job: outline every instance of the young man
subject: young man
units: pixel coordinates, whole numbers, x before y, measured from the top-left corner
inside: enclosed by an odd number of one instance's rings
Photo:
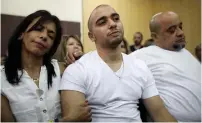
[[[60,88],[61,92],[63,119],[69,121],[100,121],[104,122],[121,121],[125,122],[132,121],[141,121],[139,112],[137,108],[138,99],[142,98],[147,109],[154,121],[176,121],[168,112],[158,94],[153,77],[146,65],[140,60],[121,53],[121,41],[122,43],[124,33],[122,24],[118,13],[113,8],[108,5],[100,5],[94,9],[89,18],[88,24],[89,32],[89,38],[95,43],[97,50],[86,54],[74,63],[68,66],[63,75]]]
[[[156,82],[156,85],[160,95],[169,111],[178,121],[191,122],[197,122],[201,121],[201,82],[200,78],[201,74],[200,68],[201,68],[199,61],[188,51],[184,48],[186,43],[184,34],[182,28],[182,23],[177,14],[173,12],[165,12],[154,15],[150,23],[150,27],[151,35],[155,43],[155,45],[142,49],[129,55],[138,58],[145,61],[152,73]]]

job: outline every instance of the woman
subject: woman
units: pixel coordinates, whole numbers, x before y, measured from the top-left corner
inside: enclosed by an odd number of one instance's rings
[[[58,118],[60,114],[60,97],[58,91],[59,84],[61,71],[59,66],[56,60],[51,60],[51,58],[55,52],[60,42],[61,38],[61,27],[59,19],[55,16],[44,10],[39,10],[29,15],[19,24],[14,33],[10,39],[8,47],[8,56],[6,59],[5,64],[1,70],[1,86],[2,84],[1,93],[1,110],[3,111],[1,115],[1,121],[7,121],[30,122],[51,121]]]
[[[68,53],[72,54],[75,53],[79,53],[79,57],[74,57],[77,59],[79,59],[83,54],[83,46],[79,38],[80,37],[78,37],[75,35],[71,35],[67,36],[64,36],[63,42],[61,44],[61,48],[60,59],[59,57],[58,61],[65,63],[65,68],[69,63],[70,62],[68,58],[67,60],[67,55]]]

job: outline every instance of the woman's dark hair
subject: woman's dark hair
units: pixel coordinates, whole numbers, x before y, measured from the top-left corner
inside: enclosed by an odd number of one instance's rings
[[[124,47],[126,50],[126,54],[129,54],[128,43],[126,39],[124,37],[123,39]]]
[[[20,36],[25,32],[28,27],[33,21],[35,19],[39,17],[39,20],[27,31],[29,32],[33,30],[44,23],[48,21],[55,23],[56,29],[56,36],[53,44],[51,48],[48,53],[46,53],[43,57],[43,65],[45,65],[47,69],[48,89],[51,85],[52,87],[52,77],[55,77],[56,75],[54,68],[51,62],[51,59],[61,41],[62,29],[60,24],[60,20],[55,16],[50,14],[48,11],[44,10],[39,10],[27,16],[17,27],[13,34],[9,40],[8,49],[8,56],[5,61],[5,71],[6,77],[9,83],[16,85],[20,82],[20,79],[23,73],[21,53],[22,49],[22,39],[19,39]],[[18,73],[18,69],[19,70],[21,71],[21,75],[19,77]]]

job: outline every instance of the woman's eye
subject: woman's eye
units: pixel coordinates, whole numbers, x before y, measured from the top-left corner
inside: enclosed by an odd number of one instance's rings
[[[54,37],[50,35],[49,35],[50,39],[52,39],[53,41]]]
[[[34,29],[37,31],[41,31],[45,28],[42,26],[38,26]]]

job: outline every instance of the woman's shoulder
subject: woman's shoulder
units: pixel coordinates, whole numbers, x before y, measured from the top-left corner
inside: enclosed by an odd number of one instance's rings
[[[5,79],[5,66],[3,65],[0,66],[1,74],[1,81],[4,77]]]
[[[1,84],[1,93],[4,89],[8,88],[12,87],[12,86],[7,80],[5,72],[5,66],[3,65],[2,64],[0,68],[1,72],[1,82],[0,80]]]
[[[60,73],[61,76],[64,71],[66,67],[66,64],[64,62],[60,62],[56,59],[52,59],[51,62],[53,65],[55,69],[59,69]]]

